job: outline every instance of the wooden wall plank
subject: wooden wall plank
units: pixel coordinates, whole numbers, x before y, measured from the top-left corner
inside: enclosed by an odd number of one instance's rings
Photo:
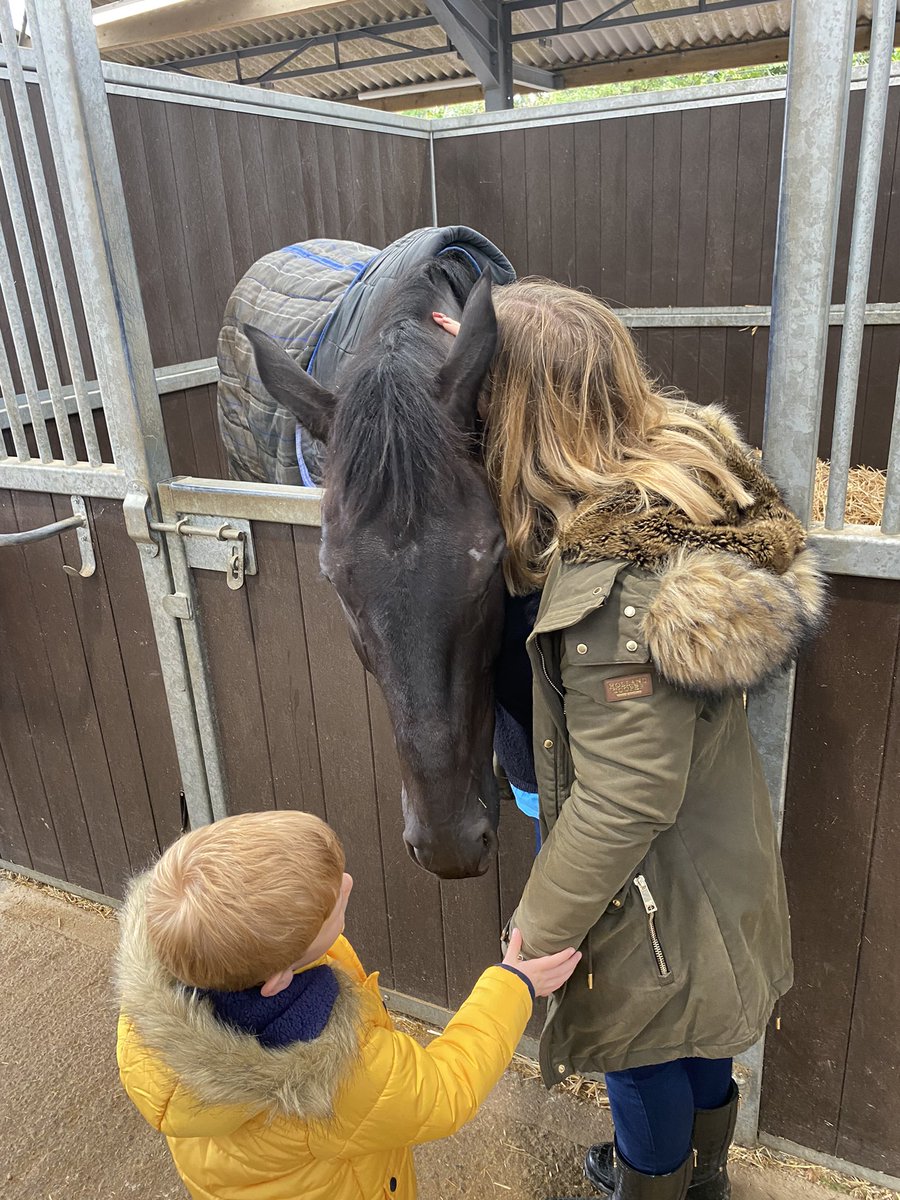
[[[896,998],[900,992],[900,955],[897,951],[897,864],[900,860],[900,808],[896,803],[900,790],[900,688],[897,675],[898,657],[895,652],[892,697],[884,746],[883,770],[879,788],[858,964],[855,994],[836,1143],[838,1156],[882,1172],[896,1174],[900,1157],[900,1040],[897,1036]],[[900,606],[900,585],[891,581],[884,589],[892,594],[895,608]]]
[[[543,127],[524,130],[525,168],[525,192],[527,199],[528,222],[526,227],[527,245],[527,256],[525,269],[528,275],[547,277],[552,276],[551,235],[553,217],[550,193],[550,143],[549,128]],[[462,142],[460,172],[466,156],[466,146]]]
[[[237,813],[275,808],[275,799],[259,673],[250,610],[250,594],[266,585],[261,576],[246,576],[244,587],[233,591],[227,588],[223,573],[195,569],[193,573],[200,625],[204,642],[226,777],[228,813]]]
[[[13,787],[6,764],[2,746],[2,736],[0,736],[0,857],[7,862],[31,869],[34,865],[28,846]],[[9,681],[4,681],[5,685],[9,687]]]
[[[222,178],[229,237],[233,255],[233,272],[235,279],[239,279],[251,265],[255,259],[252,230],[250,220],[250,205],[243,168],[239,129],[242,116],[236,113],[218,109],[214,111],[215,128],[219,158],[222,165]]]
[[[131,873],[148,865],[160,847],[119,643],[119,632],[114,621],[102,559],[98,555],[97,570],[89,580],[69,576],[68,585],[77,636],[71,640],[83,656],[83,682],[93,702],[97,727],[102,746],[93,745],[97,758],[96,770],[105,759],[112,796],[108,797],[106,771],[101,775],[101,788],[82,789],[91,829],[108,821],[115,831],[112,806],[116,808]],[[60,546],[66,562],[77,570],[82,564],[75,537],[65,537]],[[60,497],[53,502],[57,520],[71,513],[71,505]],[[107,885],[107,894],[121,895],[124,875],[112,891]],[[105,802],[96,822],[90,819],[94,808]],[[121,854],[116,833],[117,864],[121,867]],[[97,537],[91,518],[91,535]],[[79,730],[83,737],[86,724]]]
[[[397,991],[443,1006],[448,1006],[447,976],[439,881],[413,862],[402,841],[401,779],[388,712],[378,685],[372,676],[366,675],[368,693],[382,855],[389,927],[393,986]]]
[[[528,244],[527,239],[528,217],[528,198],[526,184],[525,135],[521,129],[498,136],[499,145],[494,152],[500,155],[504,203],[502,249],[520,277],[528,274]],[[443,211],[444,197],[439,189],[438,196],[439,212]],[[449,139],[449,143],[459,143],[463,139]],[[436,147],[446,144],[438,142]]]
[[[625,174],[625,302],[629,307],[641,307],[651,304],[651,272],[653,247],[652,206],[653,163],[654,146],[653,139],[654,116],[642,115],[626,123],[625,134],[626,169]]]
[[[257,563],[257,585],[248,590],[260,694],[265,725],[275,804],[279,808],[299,808],[325,817],[325,808],[302,603],[291,526],[257,522],[252,529]]]
[[[574,125],[574,202],[575,206],[574,229],[576,282],[578,286],[586,288],[595,295],[601,295],[603,250],[601,239],[601,192],[604,185],[600,175],[600,146],[599,123],[585,122]]]
[[[656,114],[652,119],[653,150],[652,154],[651,215],[651,250],[650,293],[659,307],[676,304],[678,265],[680,209],[680,173],[682,120],[680,112]],[[674,369],[674,339],[672,331],[664,328],[648,331],[647,354],[652,373],[666,386],[672,386]]]
[[[550,276],[556,281],[571,286],[577,284],[577,245],[575,239],[575,188],[574,125],[564,124],[554,131],[556,135],[549,139],[549,166],[550,202],[549,208]]]
[[[75,820],[80,809],[102,884],[100,892],[119,896],[130,873],[130,860],[111,776],[96,696],[95,680],[89,669],[69,578],[63,571],[63,543],[76,540],[72,533],[60,538],[44,540],[25,547],[24,558],[38,603],[30,618],[36,618],[46,650],[53,687],[75,777],[79,808],[74,809]],[[37,493],[15,493],[13,502],[20,528],[28,529],[52,522],[65,512],[61,503],[55,508],[51,498]],[[95,594],[102,585],[96,576],[79,584]]]
[[[9,710],[4,695],[4,712],[32,744],[41,786],[37,785],[25,756],[14,743],[4,743],[9,767],[14,770],[14,755],[20,758],[15,767],[21,781],[32,786],[20,793],[19,808],[35,804],[38,817],[52,827],[60,854],[61,877],[96,891],[102,891],[102,881],[85,821],[81,798],[49,659],[52,642],[47,642],[36,616],[41,611],[41,583],[36,584],[25,552],[33,547],[7,548],[7,585],[0,588],[0,619],[4,632],[4,663],[21,698],[23,721],[19,724],[14,698]],[[15,532],[21,529],[16,503],[23,493],[9,493],[0,509],[0,532]],[[48,499],[38,496],[45,506],[41,514],[24,528],[47,523],[53,519]],[[53,858],[53,847],[49,842],[42,848],[48,860]],[[30,841],[33,860],[38,861],[38,851]]]
[[[310,665],[325,804],[326,818],[341,838],[355,883],[354,901],[348,914],[348,932],[364,959],[382,969],[385,986],[392,984],[387,908],[365,674],[354,652],[336,594],[320,573],[318,565],[319,529],[295,527],[294,537]]]
[[[164,850],[181,832],[181,783],[174,738],[138,550],[126,532],[120,502],[96,497],[89,502],[96,554],[106,583],[111,616],[115,624],[119,653],[141,758],[143,778],[149,798],[158,847]],[[146,857],[141,850],[129,850],[136,865]]]
[[[896,649],[900,628],[896,583],[839,576],[832,581],[834,604],[828,628],[799,664],[788,777],[783,852],[792,915],[796,984],[780,1005],[781,1029],[767,1037],[761,1128],[766,1131],[827,1153],[836,1153],[842,1089],[850,1034],[858,950],[860,943]]]
[[[215,338],[229,297],[239,277],[239,257],[232,242],[228,213],[225,174],[217,133],[216,110],[203,107],[190,108],[197,168],[200,185],[200,206],[204,220],[206,245],[208,258],[207,267],[199,281],[208,296],[207,303],[215,319]],[[209,353],[215,354],[215,347]]]
[[[625,123],[617,121],[599,122],[598,130],[600,141],[600,235],[603,251],[601,263],[601,298],[615,306],[626,303],[626,131]]]

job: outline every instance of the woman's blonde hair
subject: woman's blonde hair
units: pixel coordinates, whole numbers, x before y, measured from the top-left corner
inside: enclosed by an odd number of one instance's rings
[[[704,423],[691,415],[681,397],[658,390],[647,376],[628,331],[610,308],[589,294],[533,277],[494,291],[499,331],[498,348],[486,387],[486,463],[509,550],[504,569],[512,592],[523,594],[543,585],[563,522],[585,499],[609,500],[627,484],[634,486],[636,512],[662,500],[676,506],[699,524],[722,518],[725,512],[709,487],[743,507],[753,500],[724,462],[720,445]]]
[[[229,817],[186,834],[166,850],[151,872],[144,905],[149,939],[160,961],[174,977],[189,986],[237,991],[260,983],[301,959],[337,903],[344,869],[344,853],[337,836],[328,825],[312,814],[287,810],[243,814]]]

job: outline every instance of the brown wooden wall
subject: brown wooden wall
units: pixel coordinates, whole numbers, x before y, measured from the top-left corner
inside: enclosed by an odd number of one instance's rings
[[[435,166],[439,221],[472,225],[504,248],[520,275],[536,274],[588,289],[617,307],[768,305],[770,301],[785,102],[775,99],[547,126],[435,140]],[[755,444],[761,444],[768,345],[768,329],[636,330],[634,336],[652,371],[699,403],[725,402]],[[854,461],[885,467],[900,345],[900,326],[868,328],[864,337]],[[900,86],[891,88],[868,301],[900,303],[900,159],[896,150],[900,124]],[[859,90],[852,95],[833,302],[843,302],[863,99]],[[830,334],[821,454],[829,458],[832,414],[840,335],[835,327]]]
[[[287,244],[314,237],[355,240],[381,248],[413,228],[431,223],[429,156],[427,140],[187,104],[111,95],[109,100],[155,366],[160,366],[213,356],[226,302],[237,281],[259,257]]]
[[[900,991],[900,931],[897,906],[900,889],[900,635],[900,582],[846,577],[833,580],[834,604],[828,630],[800,662],[789,768],[783,851],[788,881],[797,977],[795,987],[780,1005],[781,1029],[771,1026],[767,1042],[761,1120],[764,1131],[895,1176],[900,1175],[900,1047],[896,1002]]]
[[[178,836],[181,828],[181,783],[138,553],[125,532],[120,501],[96,499],[87,502],[98,570],[90,579],[72,578],[62,570],[64,562],[81,566],[75,533],[29,545],[0,549],[0,858],[105,895],[121,897],[126,879]],[[71,515],[68,499],[4,490],[0,492],[0,533],[31,529]]]

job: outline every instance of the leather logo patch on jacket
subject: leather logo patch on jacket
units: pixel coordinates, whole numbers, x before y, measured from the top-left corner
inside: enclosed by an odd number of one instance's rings
[[[653,682],[652,677],[648,672],[635,675],[615,678],[604,681],[605,698],[609,702],[616,702],[632,698],[645,697],[653,694]]]

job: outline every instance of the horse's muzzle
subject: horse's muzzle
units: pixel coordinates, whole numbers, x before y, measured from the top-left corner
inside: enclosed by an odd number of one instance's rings
[[[489,868],[497,849],[497,835],[487,815],[452,831],[445,828],[432,830],[416,821],[408,822],[404,835],[404,842],[411,857],[419,866],[442,879],[461,879],[482,876]]]

